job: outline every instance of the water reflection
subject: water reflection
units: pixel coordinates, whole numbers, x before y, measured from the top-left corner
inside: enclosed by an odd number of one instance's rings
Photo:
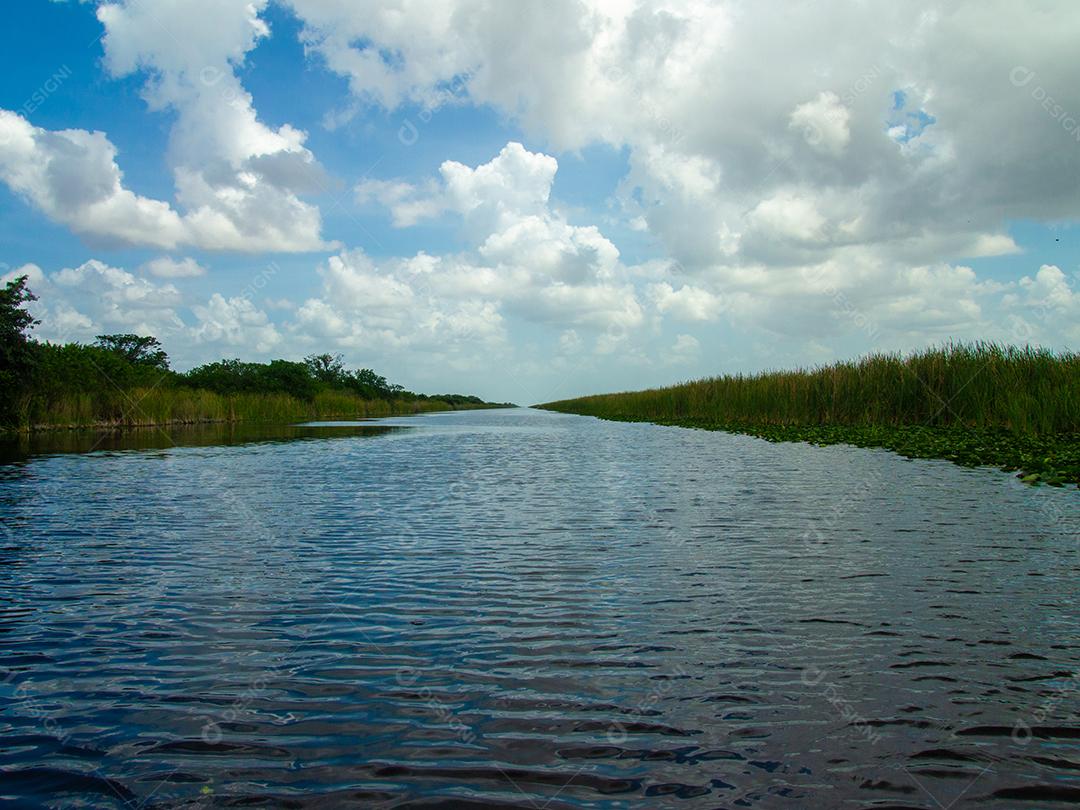
[[[15,461],[35,455],[115,451],[164,449],[179,447],[229,446],[265,442],[288,442],[303,439],[324,439],[348,436],[378,436],[405,426],[376,424],[369,422],[346,422],[340,421],[291,425],[238,423],[218,423],[130,428],[111,430],[64,430],[0,436],[0,463]]]

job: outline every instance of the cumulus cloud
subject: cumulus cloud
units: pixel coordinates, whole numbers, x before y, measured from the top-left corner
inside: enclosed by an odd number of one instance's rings
[[[356,189],[359,197],[384,203],[400,228],[447,213],[460,217],[464,234],[472,241],[473,251],[461,256],[438,257],[419,254],[410,261],[383,265],[377,272],[371,260],[357,252],[331,258],[323,272],[326,288],[323,301],[313,307],[331,321],[327,306],[336,317],[353,306],[363,307],[370,317],[391,289],[395,295],[392,306],[407,310],[415,302],[409,297],[416,288],[448,300],[483,300],[495,311],[507,311],[534,322],[599,329],[636,327],[643,322],[643,311],[614,244],[593,225],[574,225],[550,205],[551,189],[559,164],[553,156],[526,150],[519,142],[509,142],[491,161],[471,167],[452,160],[441,164],[438,177],[418,186],[395,180],[366,181]]]
[[[207,270],[195,260],[189,257],[180,259],[164,256],[152,260],[144,264],[141,269],[154,276],[161,278],[185,278],[201,276],[206,274]]]
[[[715,320],[725,309],[723,298],[703,289],[688,285],[684,285],[677,290],[667,283],[651,284],[648,289],[649,296],[658,311],[665,314],[669,313],[681,321],[704,321]]]
[[[1080,210],[1072,179],[1080,172],[1080,156],[1066,127],[1010,75],[1017,65],[1038,65],[1039,86],[1051,88],[1060,109],[1080,111],[1080,94],[1071,78],[1078,64],[1067,37],[1047,37],[1046,32],[1080,28],[1080,9],[1059,2],[1025,9],[1006,2],[948,7],[926,2],[881,6],[833,2],[786,9],[782,24],[771,5],[648,0],[618,4],[587,0],[550,5],[524,19],[501,3],[472,0],[441,4],[437,12],[407,0],[362,11],[331,0],[290,0],[305,26],[305,42],[347,80],[356,98],[393,108],[404,103],[490,105],[516,121],[528,135],[565,150],[602,142],[627,151],[631,170],[620,186],[621,214],[638,229],[647,229],[701,290],[731,300],[746,297],[758,323],[784,330],[792,296],[806,289],[801,270],[848,263],[844,294],[866,308],[887,294],[932,301],[950,276],[919,270],[945,263],[955,270],[963,259],[1018,252],[1006,229],[1011,219],[1076,220]],[[537,164],[534,184],[515,169],[517,201],[501,196],[509,155],[482,175],[447,163],[438,189],[386,188],[382,198],[402,226],[447,210],[489,221],[502,210],[544,205],[545,165]],[[833,328],[834,301],[819,291],[804,299],[803,327],[820,336]],[[974,328],[982,310],[965,297],[935,319]],[[530,225],[513,222],[525,245]],[[491,249],[514,234],[502,227]],[[1024,121],[1024,126],[1001,128],[1001,120]],[[977,67],[963,54],[984,54]]]
[[[277,348],[282,341],[282,336],[266,314],[245,297],[226,298],[219,293],[214,293],[206,303],[193,306],[192,311],[199,321],[191,330],[191,335],[196,343],[208,343],[224,348],[244,347],[261,356]]]
[[[319,239],[320,219],[318,209],[299,200],[288,188],[276,185],[249,160],[234,172],[224,168],[212,153],[194,157],[204,169],[178,166],[175,171],[179,199],[187,210],[180,214],[170,203],[138,195],[123,186],[123,175],[116,161],[117,150],[104,133],[75,129],[50,131],[34,126],[18,114],[0,109],[0,179],[49,218],[96,243],[108,245],[131,245],[170,249],[185,245],[215,250],[258,251],[312,251],[334,246]],[[296,159],[299,166],[314,159],[301,156]]]
[[[1025,275],[1004,297],[1013,339],[1018,342],[1032,341],[1054,344],[1063,339],[1074,347],[1080,339],[1080,271],[1069,275],[1055,265],[1042,265],[1032,276]]]
[[[298,308],[291,328],[294,337],[301,341],[367,353],[410,350],[433,353],[440,357],[461,359],[462,355],[474,354],[478,346],[497,352],[505,341],[503,318],[495,301],[480,298],[467,289],[453,289],[452,281],[455,269],[450,261],[436,260],[436,270],[422,253],[412,259],[377,263],[360,250],[352,250],[329,258],[319,271],[322,281],[320,296],[307,299]],[[443,295],[432,294],[432,284],[439,285]]]
[[[287,124],[274,130],[258,120],[251,98],[234,72],[257,42],[270,32],[259,16],[267,1],[230,0],[226,2],[162,0],[154,3],[124,2],[100,4],[96,14],[105,28],[105,64],[112,76],[145,75],[144,98],[152,109],[175,111],[168,156],[174,175],[177,205],[142,197],[124,188],[114,146],[103,133],[80,130],[45,131],[12,112],[0,111],[0,178],[51,218],[94,240],[164,248],[189,245],[212,250],[261,251],[310,251],[333,247],[322,240],[320,212],[298,195],[323,189],[326,174],[304,144],[307,134]]]
[[[80,130],[47,131],[33,126],[19,114],[0,109],[0,178],[12,189],[52,219],[65,225],[81,235],[106,238],[118,242],[171,248],[186,239],[186,226],[179,214],[167,203],[142,197],[123,187],[122,174],[115,161],[116,149],[103,133]]]
[[[179,290],[171,283],[159,284],[98,260],[91,259],[76,267],[65,268],[53,273],[46,273],[36,265],[27,265],[11,271],[0,280],[5,282],[22,275],[28,275],[28,286],[40,299],[30,305],[30,310],[41,323],[34,330],[38,337],[56,342],[91,341],[98,333],[129,332],[158,335],[173,333],[184,327],[176,309],[182,299]]]
[[[823,91],[813,100],[798,105],[790,114],[790,127],[800,130],[807,144],[817,150],[836,157],[840,156],[850,140],[850,133],[848,125],[850,113],[834,92]]]
[[[826,223],[825,219],[817,208],[814,200],[802,195],[784,192],[762,200],[746,217],[747,228],[762,231],[766,239],[776,239],[808,242],[819,238]]]
[[[1019,281],[1019,287],[1025,292],[1027,302],[1033,305],[1065,310],[1076,307],[1080,300],[1080,296],[1075,289],[1075,278],[1070,279],[1055,265],[1042,265],[1033,277],[1025,276]]]
[[[683,363],[690,362],[696,359],[700,352],[700,342],[693,336],[686,334],[678,334],[674,343],[670,349],[668,356],[669,361],[673,363]]]
[[[578,332],[574,329],[567,329],[560,334],[558,342],[558,347],[561,354],[568,355],[575,354],[581,350],[582,342]]]
[[[490,161],[474,168],[450,159],[440,165],[438,181],[418,186],[398,180],[365,180],[356,187],[358,201],[376,200],[390,210],[396,227],[406,227],[447,212],[464,216],[479,232],[490,233],[501,230],[528,217],[542,217],[547,215],[551,187],[558,168],[558,161],[553,156],[530,152],[517,142],[510,142]]]
[[[325,173],[305,144],[306,134],[288,124],[274,129],[258,120],[251,97],[234,72],[252,48],[271,32],[259,15],[265,9],[267,0],[163,0],[152,4],[131,2],[102,4],[96,12],[106,31],[104,42],[107,68],[117,78],[141,72],[148,77],[143,96],[152,109],[173,109],[178,116],[170,138],[170,152],[179,203],[186,208],[194,243],[209,249],[239,250],[310,251],[328,247],[320,237],[321,219],[318,209],[297,196],[325,187]]]

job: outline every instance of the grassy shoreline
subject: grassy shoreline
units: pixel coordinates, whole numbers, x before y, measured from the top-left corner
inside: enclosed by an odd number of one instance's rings
[[[225,395],[199,389],[157,388],[137,388],[126,391],[70,395],[59,399],[27,406],[26,412],[35,412],[37,419],[0,428],[0,436],[54,431],[77,430],[111,431],[138,428],[231,423],[269,424],[333,418],[361,419],[467,409],[500,407],[496,404],[454,403],[434,399],[418,400],[367,399],[342,392],[321,392],[308,400],[284,394],[239,394]]]
[[[1080,484],[1080,356],[1070,353],[1058,355],[1044,350],[981,343],[951,345],[907,356],[879,355],[817,369],[720,377],[651,390],[591,396],[538,405],[544,409],[622,421],[636,421],[749,434],[771,441],[800,441],[816,444],[844,444],[888,449],[910,458],[942,458],[966,466],[994,466],[1018,474],[1026,483]]]
[[[255,363],[228,357],[180,372],[171,369],[167,352],[155,336],[130,333],[98,334],[92,344],[39,342],[30,336],[38,322],[27,308],[38,298],[27,286],[29,276],[21,275],[0,286],[0,435],[17,435],[53,430],[121,430],[126,428],[239,422],[285,424],[324,418],[366,418],[460,409],[502,407],[473,395],[445,392],[433,395],[413,392],[368,368],[347,368],[341,354],[311,354],[301,361],[278,359]]]

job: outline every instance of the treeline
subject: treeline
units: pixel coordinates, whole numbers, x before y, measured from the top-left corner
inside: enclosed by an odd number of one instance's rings
[[[155,337],[130,334],[100,335],[92,344],[36,342],[29,334],[36,322],[24,306],[35,299],[23,276],[0,288],[0,426],[7,429],[104,424],[153,424],[173,422],[286,420],[335,416],[377,416],[459,408],[498,407],[475,396],[452,394],[433,396],[408,391],[368,368],[347,370],[340,355],[316,354],[302,361],[274,360],[264,364],[227,358],[183,372],[171,370],[167,353]]]

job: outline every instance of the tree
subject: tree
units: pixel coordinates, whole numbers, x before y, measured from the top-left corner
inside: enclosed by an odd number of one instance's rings
[[[259,366],[261,390],[284,393],[302,399],[312,400],[316,393],[316,384],[307,365],[303,363],[281,360],[273,360],[268,364]]]
[[[96,346],[119,355],[134,365],[144,365],[163,370],[168,370],[169,364],[167,353],[163,350],[162,343],[152,336],[141,336],[133,334],[111,334],[97,336],[95,342]]]
[[[24,343],[28,341],[28,337],[24,331],[39,323],[30,313],[21,308],[25,304],[39,299],[27,287],[28,276],[24,275],[8,282],[0,292],[0,330],[6,345],[10,337],[15,337]]]
[[[305,358],[304,362],[314,379],[319,382],[334,386],[340,386],[345,382],[347,375],[344,365],[342,354],[332,355],[328,353],[311,355]]]
[[[0,357],[5,369],[25,350],[29,343],[29,338],[25,331],[38,323],[29,312],[21,308],[25,304],[38,299],[27,287],[28,276],[23,275],[7,283],[0,291]]]
[[[7,283],[0,291],[0,421],[11,422],[15,417],[15,405],[18,395],[27,388],[35,365],[36,345],[30,341],[27,331],[39,322],[23,306],[38,299],[27,287],[28,276],[23,275]]]
[[[252,392],[257,390],[258,383],[257,379],[259,364],[245,363],[237,359],[224,359],[195,368],[183,375],[183,379],[192,387],[206,389],[222,395],[228,395],[244,392]]]
[[[385,377],[377,374],[374,370],[367,368],[354,371],[354,377],[360,384],[368,386],[378,390],[387,391],[390,387]]]

